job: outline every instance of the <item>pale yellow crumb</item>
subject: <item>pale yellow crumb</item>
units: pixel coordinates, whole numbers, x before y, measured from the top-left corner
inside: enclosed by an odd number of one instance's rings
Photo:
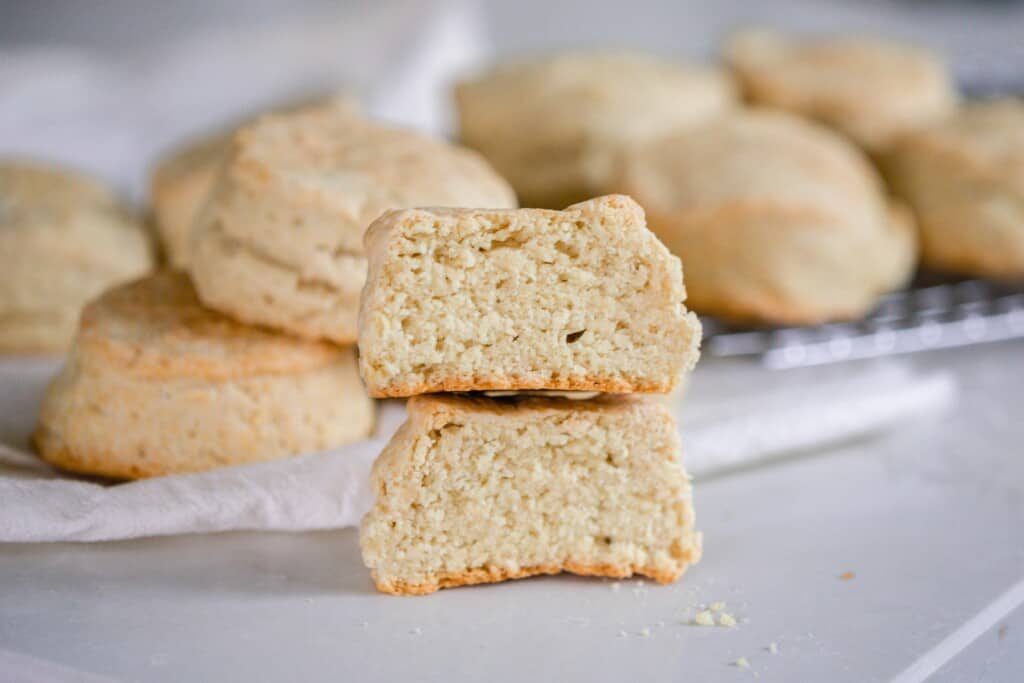
[[[738,668],[747,669],[750,667],[749,661],[744,657],[740,657],[739,659],[735,660],[732,664]]]
[[[777,643],[773,642],[771,642],[767,647],[768,652],[772,654],[777,654],[778,652],[778,647]]]
[[[718,623],[720,626],[729,627],[735,627],[737,623],[736,619],[731,615],[727,613],[723,612],[719,616]]]
[[[644,627],[639,631],[639,635],[642,637],[649,637],[651,634],[650,628]]]
[[[710,604],[710,610],[713,612],[719,612],[725,609],[726,603],[722,601],[718,601]]]
[[[713,626],[715,622],[713,616],[709,610],[705,610],[700,612],[694,617],[693,622],[698,625],[705,626]]]

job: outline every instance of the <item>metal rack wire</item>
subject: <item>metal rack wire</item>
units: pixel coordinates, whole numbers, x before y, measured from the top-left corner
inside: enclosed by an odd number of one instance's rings
[[[967,280],[908,289],[886,296],[872,314],[860,321],[807,327],[744,329],[731,328],[714,319],[704,319],[705,334],[704,353],[714,357],[756,356],[768,367],[780,369],[824,364],[866,358],[969,345],[1024,337],[1024,282],[1014,285],[978,280]]]

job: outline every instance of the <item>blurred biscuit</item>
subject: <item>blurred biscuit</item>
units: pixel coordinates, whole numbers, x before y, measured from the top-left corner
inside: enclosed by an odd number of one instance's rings
[[[190,238],[193,226],[203,204],[211,192],[218,172],[230,148],[230,134],[220,134],[193,141],[160,162],[153,173],[151,185],[151,199],[156,228],[169,264],[176,268],[187,268],[189,262]]]
[[[185,274],[164,272],[112,289],[84,309],[76,342],[67,364],[46,393],[34,439],[41,456],[56,466],[78,472],[121,478],[134,478],[201,471],[228,465],[264,461],[336,447],[368,436],[373,426],[373,406],[359,380],[354,349],[297,339],[242,325],[201,307]]]
[[[736,97],[729,76],[716,68],[672,63],[637,53],[565,53],[524,63],[501,66],[475,80],[461,83],[455,91],[461,141],[482,153],[513,184],[523,206],[558,209],[616,189],[608,186],[621,148],[677,128],[709,120],[732,106]]]
[[[651,228],[685,264],[688,303],[695,311],[741,322],[804,324],[859,317],[872,309],[878,296],[904,283],[914,270],[915,238],[908,212],[888,207],[879,177],[862,153],[841,137],[816,124],[782,113],[756,110],[737,114],[715,123],[662,138],[634,150],[624,164],[621,185],[645,207]]]
[[[469,206],[507,208],[517,205],[512,189],[479,155],[412,131],[382,125],[353,115],[347,107],[324,105],[286,114],[269,115],[242,129],[234,136],[231,153],[211,198],[199,220],[193,241],[191,271],[202,302],[243,322],[262,324],[308,338],[325,338],[341,343],[355,342],[359,298],[367,268],[362,236],[369,224],[387,210],[418,206]]]
[[[894,146],[886,162],[888,174],[895,191],[909,203],[916,213],[921,235],[922,263],[928,267],[971,275],[1004,278],[1024,278],[1024,99],[1004,99],[970,104],[947,119],[901,137]]]
[[[111,285],[139,276],[153,267],[153,257],[149,237],[134,216],[101,183],[72,171],[25,161],[0,160],[0,289],[0,353],[44,353],[64,351],[72,341],[81,305]]]
[[[190,238],[197,219],[216,182],[217,176],[231,149],[232,131],[245,123],[250,123],[256,118],[252,115],[219,132],[193,139],[173,149],[158,161],[151,178],[150,195],[157,233],[169,264],[176,268],[187,269],[190,259]],[[328,104],[349,109],[353,114],[359,110],[355,99],[344,93],[332,93],[292,101],[273,107],[272,111],[280,113],[295,111],[315,104]]]
[[[817,120],[845,134],[869,151],[876,152],[884,148],[893,136],[943,116],[953,110],[958,98],[949,72],[937,56],[917,47],[877,39],[842,37],[812,39],[791,37],[768,30],[754,29],[739,32],[727,40],[723,57],[742,85],[746,96],[753,104],[774,107]]]

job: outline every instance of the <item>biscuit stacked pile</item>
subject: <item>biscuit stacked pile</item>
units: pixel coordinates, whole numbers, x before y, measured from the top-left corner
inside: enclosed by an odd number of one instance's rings
[[[574,205],[563,211],[422,209],[389,212],[375,222],[366,233],[370,272],[360,308],[360,370],[372,396],[409,397],[408,419],[374,465],[375,506],[363,521],[361,540],[364,558],[380,591],[420,595],[442,588],[561,571],[615,577],[643,574],[662,582],[674,581],[701,553],[675,422],[663,405],[629,393],[669,393],[698,357],[700,323],[685,309],[681,265],[646,227],[641,208],[626,196],[607,196]],[[588,392],[573,399],[551,393]]]
[[[198,153],[199,176],[186,174],[183,215],[194,212],[196,199],[212,176],[210,156],[225,155],[217,184],[193,228],[177,235],[174,244],[191,246],[187,259],[171,250],[176,263],[188,262],[191,273],[165,271],[108,291],[84,309],[69,360],[44,399],[35,440],[42,457],[65,469],[125,479],[190,472],[323,450],[370,436],[375,410],[359,379],[354,346],[359,295],[367,268],[361,240],[366,226],[386,209],[421,204],[515,206],[514,192],[478,155],[417,134],[378,125],[357,117],[346,104],[334,102],[260,119],[237,132],[229,142]],[[135,236],[109,218],[92,233],[124,231],[123,240]],[[92,222],[113,213],[100,195]],[[49,234],[36,228],[40,240]]]

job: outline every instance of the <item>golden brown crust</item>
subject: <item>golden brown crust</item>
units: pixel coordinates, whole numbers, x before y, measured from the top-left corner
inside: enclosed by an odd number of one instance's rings
[[[68,448],[53,447],[41,425],[37,426],[31,437],[32,446],[41,459],[61,470],[82,475],[121,480],[133,480],[182,473],[169,470],[158,462],[142,461],[126,462],[122,459],[104,454],[92,453],[73,454]]]
[[[506,375],[482,377],[454,377],[430,382],[410,383],[390,383],[384,386],[374,385],[368,388],[371,398],[402,398],[425,394],[448,392],[556,390],[561,391],[595,391],[605,393],[624,393],[667,394],[673,391],[678,382],[678,377],[665,378],[668,381],[660,381],[639,379],[598,377],[588,378],[518,378]]]
[[[207,379],[224,379],[251,375],[297,372],[330,364],[338,358],[340,348],[329,343],[306,341],[243,325],[201,306],[187,276],[181,272],[163,271],[109,291],[85,307],[81,316],[78,343],[84,354],[115,364],[124,372],[152,378],[165,378],[185,376]]]
[[[636,575],[646,576],[662,584],[672,583],[682,576],[689,564],[695,563],[699,558],[699,551],[695,551],[674,571],[638,565],[583,564],[567,560],[562,565],[550,564],[511,570],[495,567],[481,567],[459,572],[435,575],[428,581],[422,583],[414,584],[399,580],[383,581],[373,572],[374,581],[378,591],[395,595],[424,595],[436,592],[439,589],[498,582],[540,575],[553,575],[566,572],[582,576],[592,576],[623,579]]]

